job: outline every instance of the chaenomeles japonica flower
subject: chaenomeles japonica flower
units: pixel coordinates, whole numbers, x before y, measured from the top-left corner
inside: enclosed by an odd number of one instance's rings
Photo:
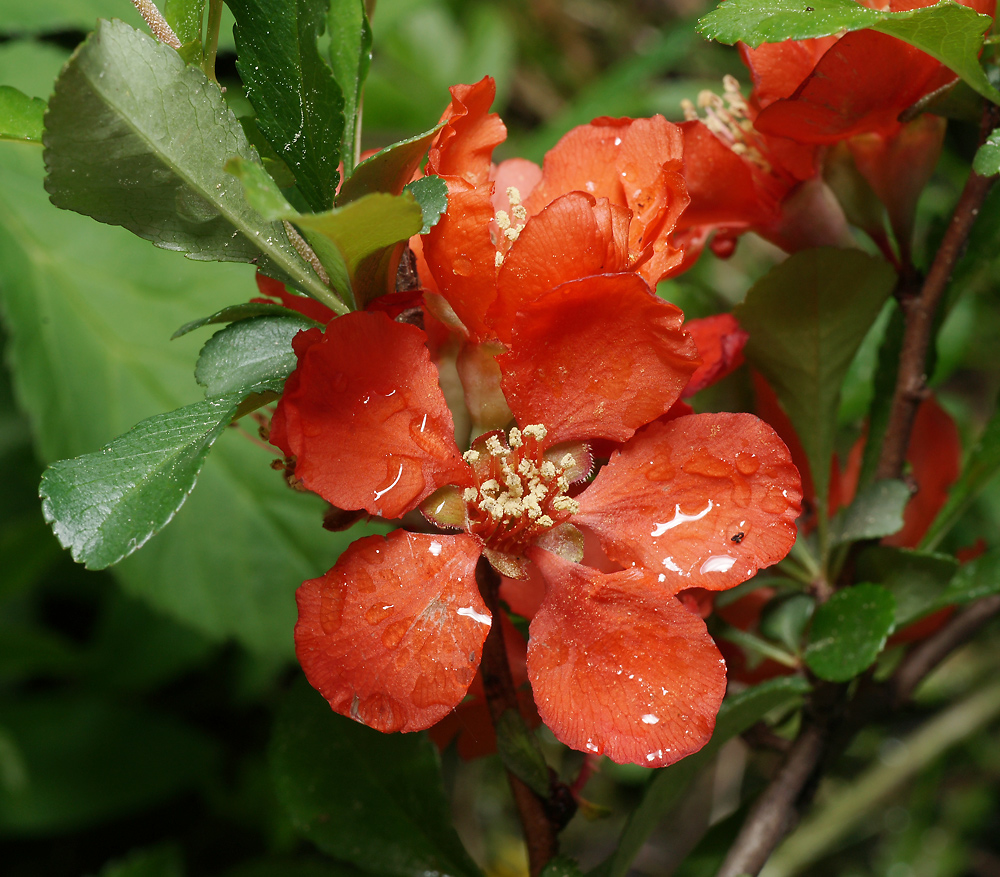
[[[957,81],[958,76],[936,59],[896,37],[866,29],[828,37],[739,47],[754,83],[750,97],[744,100],[734,79],[728,76],[723,94],[701,93],[698,107],[686,106],[684,173],[693,204],[680,223],[675,242],[695,254],[711,229],[719,229],[715,246],[730,252],[736,235],[752,229],[789,252],[808,246],[851,244],[844,234],[846,219],[868,232],[890,261],[897,261],[881,215],[883,204],[901,257],[908,260],[916,205],[940,155],[947,120],[920,110],[924,100]],[[890,4],[863,3],[897,13],[931,4],[930,0],[892,0]],[[960,0],[979,13],[993,15],[995,0]]]
[[[680,310],[654,296],[639,276],[613,273],[558,284],[513,318],[510,343],[499,357],[503,391],[518,426],[484,434],[463,454],[454,438],[452,419],[422,330],[376,313],[353,313],[296,337],[297,364],[273,419],[271,438],[294,462],[294,477],[335,505],[392,519],[419,508],[442,532],[395,531],[354,542],[326,575],[301,585],[295,649],[307,676],[336,711],[383,731],[413,731],[431,727],[460,703],[473,680],[492,619],[477,589],[476,566],[483,555],[505,576],[522,576],[533,565],[543,576],[546,592],[530,624],[528,675],[540,716],[560,740],[576,749],[603,753],[618,761],[661,767],[697,750],[709,739],[725,688],[725,666],[702,621],[676,598],[685,588],[728,589],[782,558],[793,543],[801,496],[798,472],[774,430],[750,414],[705,414],[666,418],[697,364],[693,344],[682,330]],[[609,559],[623,568],[610,574],[581,564],[583,531],[595,534]],[[614,449],[591,483],[592,442]]]

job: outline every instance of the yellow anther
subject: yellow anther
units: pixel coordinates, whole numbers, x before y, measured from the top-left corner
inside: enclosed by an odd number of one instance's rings
[[[532,424],[523,428],[522,432],[524,435],[533,437],[538,441],[544,440],[548,432],[543,424]]]
[[[518,224],[523,225],[527,219],[527,210],[522,204],[512,206],[511,214]]]
[[[495,267],[498,268],[502,266],[504,259],[504,255],[498,250],[495,255]]]
[[[508,230],[511,226],[510,218],[507,212],[503,210],[499,210],[496,214],[496,220],[499,227],[502,231]]]
[[[564,475],[560,475],[557,481],[557,486],[560,491],[564,491],[568,490],[569,486],[568,479]]]
[[[540,467],[540,473],[543,479],[550,480],[556,476],[557,470],[555,464],[548,460],[544,460]]]
[[[479,452],[475,450],[468,450],[463,454],[463,458],[468,464],[473,464],[479,460],[480,456]]]
[[[503,232],[506,237],[512,242],[517,240],[521,231],[521,227],[507,227]]]
[[[463,492],[463,498],[467,503],[471,503],[477,500],[479,494],[476,488],[468,487]]]
[[[521,432],[517,427],[514,427],[510,430],[508,443],[510,447],[514,449],[519,448],[523,445],[523,440]],[[521,463],[525,462],[523,459]]]
[[[494,497],[499,494],[500,490],[499,483],[494,479],[490,479],[482,483],[480,490],[484,496],[491,495]]]
[[[486,439],[486,450],[494,457],[502,456],[506,453],[498,438],[495,435]]]
[[[565,470],[573,468],[577,465],[575,459],[570,453],[566,453],[559,462],[559,466]]]
[[[519,190],[515,187],[511,186],[506,189],[507,197],[512,207],[519,205],[523,202]]]
[[[554,523],[553,519],[547,515],[543,515],[538,518],[536,522],[539,526],[546,527],[552,527]]]
[[[557,496],[552,500],[551,505],[556,511],[567,512],[570,514],[575,514],[579,512],[579,504],[577,500],[567,496]]]

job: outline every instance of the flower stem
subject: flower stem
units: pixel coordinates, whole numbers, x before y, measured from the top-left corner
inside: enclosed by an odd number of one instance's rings
[[[500,577],[484,557],[480,557],[475,576],[482,596],[493,618],[493,623],[484,645],[480,671],[482,675],[486,698],[495,729],[507,709],[519,710],[517,695],[509,666],[500,619],[499,591]],[[527,843],[530,873],[534,877],[538,875],[558,851],[557,826],[547,813],[546,801],[539,797],[520,779],[508,770],[507,775]]]
[[[215,67],[223,6],[223,0],[209,0],[209,10],[206,37],[203,55],[202,68],[208,78],[214,82],[216,81]]]

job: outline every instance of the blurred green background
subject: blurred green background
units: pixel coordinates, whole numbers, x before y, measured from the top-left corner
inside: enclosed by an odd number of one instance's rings
[[[275,712],[297,673],[293,658],[294,590],[301,580],[323,573],[352,536],[321,530],[322,504],[290,492],[268,465],[274,455],[241,430],[229,430],[210,457],[195,493],[166,530],[112,572],[87,572],[62,552],[42,521],[36,489],[43,464],[96,449],[144,417],[197,400],[192,364],[208,330],[169,341],[179,325],[255,294],[252,267],[191,262],[116,229],[51,207],[43,189],[40,147],[0,142],[0,295],[4,370],[0,383],[0,870],[6,877],[349,874],[297,834],[275,791],[267,756]],[[378,0],[373,21],[375,52],[364,104],[366,149],[427,130],[447,105],[449,85],[493,75],[510,136],[497,158],[519,155],[537,160],[568,128],[600,115],[663,115],[678,121],[680,100],[717,86],[725,73],[746,77],[734,50],[707,43],[693,32],[701,0],[508,0]],[[987,636],[957,656],[898,724],[864,733],[818,794],[821,814],[850,792],[859,772],[884,770],[885,797],[863,802],[834,838],[815,842],[800,873],[849,877],[938,877],[1000,874],[1000,753],[988,725],[894,773],[924,713],[952,707],[997,671],[1000,659]],[[994,240],[1000,232],[1000,199],[994,194],[981,218],[979,238],[960,267],[940,337],[934,381],[967,440],[974,437],[991,411],[1000,383],[996,346],[1000,325]],[[709,873],[775,756],[734,741],[635,862],[636,873],[667,874],[712,824],[699,849],[677,873]],[[68,55],[100,16],[142,23],[126,0],[0,0],[0,82],[44,99]],[[497,758],[465,764],[447,750],[442,759],[459,831],[473,856],[493,874],[520,874],[524,861]],[[649,770],[607,764],[584,792],[592,805],[565,832],[564,850],[591,868],[610,852],[627,814],[651,779]],[[705,257],[694,271],[660,289],[694,317],[727,310],[776,258],[774,249],[748,237],[730,262]],[[940,170],[921,204],[920,235],[932,242],[940,233],[970,157],[970,133],[956,127]],[[866,410],[879,337],[875,332],[852,370],[842,412],[845,446]],[[1000,495],[993,484],[968,513],[951,547],[993,536],[1000,526]],[[740,407],[750,400],[745,375],[734,375],[700,403],[704,407]],[[223,39],[219,76],[238,99],[231,34]],[[547,752],[568,777],[581,760],[547,738]]]

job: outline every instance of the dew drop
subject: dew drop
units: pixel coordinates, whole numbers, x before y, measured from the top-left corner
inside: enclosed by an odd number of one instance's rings
[[[392,605],[380,605],[376,604],[369,607],[364,616],[366,621],[371,625],[379,624],[391,615],[393,607]]]
[[[472,275],[473,266],[471,260],[463,257],[454,260],[452,264],[452,271],[455,275],[466,277]]]
[[[759,502],[759,506],[761,510],[769,514],[779,515],[787,510],[791,504],[784,492],[776,485],[769,486],[765,495]]]
[[[408,631],[410,626],[410,620],[399,620],[388,625],[383,632],[381,637],[383,645],[388,649],[395,649],[400,643]]]
[[[737,559],[728,555],[710,555],[703,563],[699,571],[702,574],[713,572],[728,572],[734,565]]]
[[[760,462],[754,454],[742,452],[737,454],[736,459],[736,467],[740,473],[746,476],[755,474],[760,469]]]

